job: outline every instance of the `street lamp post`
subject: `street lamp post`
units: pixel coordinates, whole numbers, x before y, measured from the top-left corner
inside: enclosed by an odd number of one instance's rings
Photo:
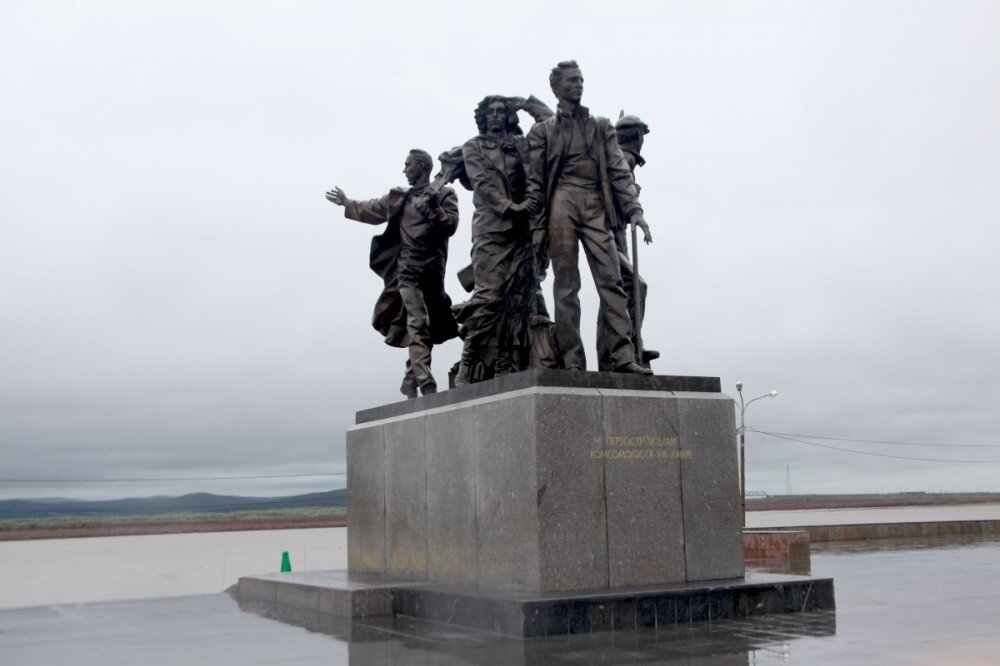
[[[746,491],[745,468],[745,413],[750,404],[762,398],[773,397],[777,396],[778,390],[772,390],[765,394],[754,398],[748,401],[744,405],[744,399],[742,394],[743,382],[737,382],[735,386],[739,395],[740,401],[740,425],[738,430],[739,438],[740,464],[740,475],[741,509],[743,527],[746,527]]]

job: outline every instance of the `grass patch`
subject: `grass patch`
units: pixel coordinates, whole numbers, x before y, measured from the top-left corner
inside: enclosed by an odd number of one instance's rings
[[[190,523],[214,521],[245,521],[335,517],[346,516],[346,507],[306,507],[302,508],[271,509],[233,512],[205,513],[183,512],[152,515],[100,516],[67,516],[9,519],[0,520],[0,531],[31,529],[49,529],[87,527]]]

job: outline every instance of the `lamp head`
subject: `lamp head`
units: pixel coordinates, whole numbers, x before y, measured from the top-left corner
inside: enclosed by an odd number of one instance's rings
[[[743,387],[743,383],[741,382],[737,382],[735,385],[736,390],[739,392],[741,392]]]
[[[778,395],[778,391],[776,390],[772,390],[767,394],[771,397],[775,397]]]

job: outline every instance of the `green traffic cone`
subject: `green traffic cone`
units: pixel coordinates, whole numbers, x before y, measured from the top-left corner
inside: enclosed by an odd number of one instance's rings
[[[292,570],[288,551],[283,551],[282,555],[280,572],[291,572]]]

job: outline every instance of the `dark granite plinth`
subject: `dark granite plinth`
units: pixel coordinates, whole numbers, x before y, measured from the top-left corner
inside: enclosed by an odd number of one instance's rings
[[[523,638],[612,630],[633,630],[643,627],[661,627],[711,620],[726,620],[757,615],[835,609],[833,580],[759,574],[748,574],[748,578],[694,584],[628,588],[595,591],[591,593],[527,595],[433,586],[400,587],[393,590],[393,610],[395,614]]]
[[[733,401],[722,393],[538,385],[357,424],[347,432],[349,508],[348,568],[351,572],[383,575],[411,581],[536,593],[554,593],[735,578],[744,575]],[[587,378],[606,379],[596,373],[554,372],[531,374],[528,378]],[[621,376],[628,381],[666,378]]]
[[[293,619],[303,612],[342,617],[393,614],[522,638],[616,630],[635,630],[647,627],[660,628],[710,620],[724,620],[776,613],[793,613],[835,609],[833,580],[795,576],[749,573],[743,578],[685,584],[663,585],[563,593],[529,594],[430,584],[418,584],[349,576],[344,572],[281,574],[242,578],[233,592],[243,607],[280,619]]]
[[[359,411],[356,415],[356,423],[360,424],[429,409],[447,406],[508,392],[534,387],[549,387],[638,390],[643,391],[683,391],[717,393],[721,391],[719,377],[649,376],[631,374],[566,370],[532,369],[414,399],[402,401]]]

